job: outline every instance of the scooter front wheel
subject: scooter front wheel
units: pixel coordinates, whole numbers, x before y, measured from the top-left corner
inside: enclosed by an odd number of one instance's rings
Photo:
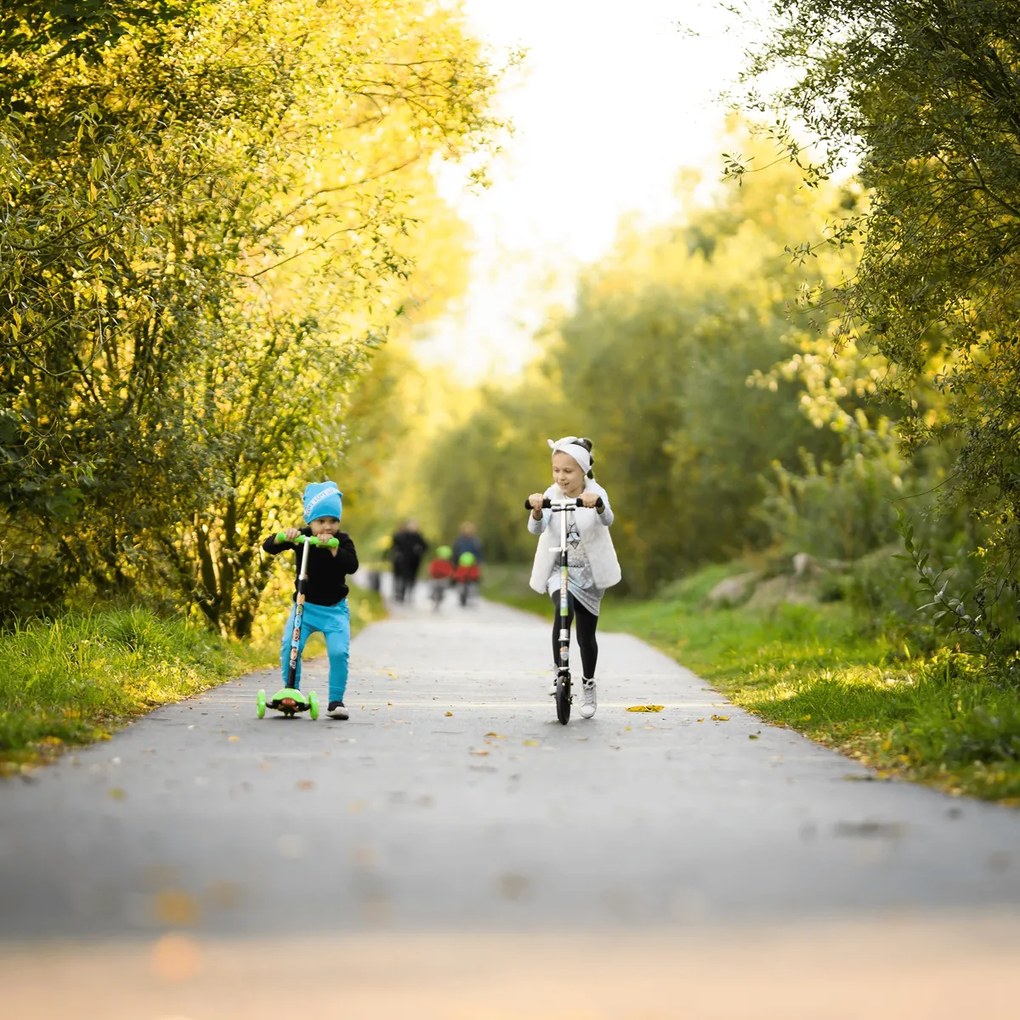
[[[571,707],[571,679],[569,673],[558,675],[556,685],[556,693],[555,697],[557,714],[557,719],[561,724],[565,725],[569,722]]]
[[[260,719],[265,718],[267,702],[266,697],[266,693],[264,689],[260,689],[257,694],[257,717]]]
[[[319,702],[317,692],[311,691],[308,696],[309,710],[310,718],[314,721],[319,717]]]

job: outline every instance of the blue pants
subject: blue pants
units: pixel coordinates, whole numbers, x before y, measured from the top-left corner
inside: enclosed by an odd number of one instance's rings
[[[300,689],[301,671],[301,655],[311,633],[320,632],[324,635],[329,663],[329,702],[342,701],[346,690],[348,675],[350,636],[349,604],[345,600],[334,606],[322,606],[306,602],[303,611],[295,685]],[[296,605],[292,605],[281,643],[281,664],[283,680],[286,685],[288,674]]]

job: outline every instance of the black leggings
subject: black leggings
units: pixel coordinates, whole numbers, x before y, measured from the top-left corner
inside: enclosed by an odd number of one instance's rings
[[[598,655],[598,647],[596,639],[598,616],[593,614],[575,600],[574,596],[568,592],[568,613],[567,622],[568,632],[576,617],[576,637],[580,652],[584,679],[594,679]],[[552,634],[553,663],[559,666],[559,642],[560,620],[559,613],[560,595],[558,591],[551,597],[554,608],[554,617]]]

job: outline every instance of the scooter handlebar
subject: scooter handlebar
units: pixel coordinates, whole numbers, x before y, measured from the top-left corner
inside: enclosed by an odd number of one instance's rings
[[[297,544],[307,543],[314,546],[321,546],[329,548],[335,548],[339,546],[339,539],[332,537],[327,540],[323,540],[315,536],[307,536],[298,534],[293,541]],[[278,532],[276,535],[276,541],[281,543],[288,541],[286,532]]]
[[[542,505],[543,508],[550,508],[554,506],[561,507],[583,507],[583,501],[580,497],[573,500],[554,501],[549,498],[543,498]],[[533,509],[529,500],[525,500],[524,505],[525,509],[529,510]]]

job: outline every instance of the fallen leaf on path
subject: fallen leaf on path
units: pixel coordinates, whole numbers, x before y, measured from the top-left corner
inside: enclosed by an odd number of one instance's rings
[[[475,748],[471,749],[469,753],[476,756],[485,756],[489,754],[489,751],[485,749],[479,749]]]
[[[540,746],[540,741],[533,739],[526,739],[522,741],[522,745],[528,747],[535,747]]]
[[[445,716],[447,717],[451,717],[453,716],[453,712],[449,710],[445,712]]]
[[[305,780],[300,780],[295,784],[299,790],[309,790],[314,788],[314,781],[303,779]]]
[[[197,921],[199,914],[199,906],[197,900],[188,893],[182,890],[171,889],[162,891],[156,895],[154,905],[154,912],[157,919],[161,924],[176,926],[185,926],[192,925]]]
[[[712,714],[711,719],[715,721],[729,721],[730,717],[726,715]]]
[[[658,705],[650,704],[648,705],[641,705],[629,706],[627,709],[628,712],[659,712],[664,709],[664,705]]]
[[[502,739],[506,739],[505,735],[500,734],[496,732],[492,731],[485,734],[486,738]]]
[[[107,791],[107,795],[112,799],[117,800],[124,800],[126,797],[126,793],[123,788],[116,787],[112,787]]]
[[[228,742],[239,742],[241,738],[236,735],[232,735],[228,737]]]

